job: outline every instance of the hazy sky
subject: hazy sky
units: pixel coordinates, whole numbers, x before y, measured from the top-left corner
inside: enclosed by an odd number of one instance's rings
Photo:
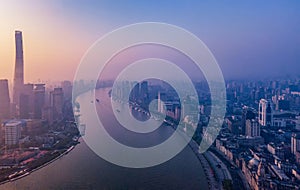
[[[300,1],[270,1],[252,0],[247,2],[243,1],[202,1],[198,0],[192,1],[176,1],[172,0],[152,1],[129,1],[121,0],[117,1],[59,0],[42,1],[38,0],[8,0],[0,0],[0,78],[12,79],[15,55],[14,38],[14,30],[23,30],[25,63],[25,82],[35,82],[39,80],[54,80],[72,79],[81,58],[90,45],[106,33],[121,26],[138,22],[153,21],[174,24],[184,28],[195,34],[206,43],[215,56],[226,78],[272,76],[279,76],[299,74],[300,68]]]

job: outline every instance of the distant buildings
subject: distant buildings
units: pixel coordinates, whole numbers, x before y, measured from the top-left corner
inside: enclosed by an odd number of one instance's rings
[[[72,82],[70,81],[63,81],[61,84],[62,90],[63,88],[64,95],[64,99],[67,100],[71,100],[72,96]]]
[[[62,119],[63,115],[64,96],[64,94],[62,88],[54,88],[54,90],[50,92],[50,106],[52,107],[53,111],[53,118],[58,119]]]
[[[157,111],[160,113],[164,113],[166,111],[164,106],[165,106],[164,102],[166,98],[164,97],[166,96],[165,93],[158,92],[158,100],[157,98],[158,104]]]
[[[131,101],[138,101],[139,97],[139,93],[140,89],[139,91],[140,87],[140,83],[134,82],[132,85],[133,87],[130,98]]]
[[[34,91],[33,89],[34,95],[34,119],[41,119],[42,117],[42,110],[44,106],[45,102],[45,84],[35,84],[34,87]]]
[[[32,84],[25,84],[23,87],[23,88],[22,92],[20,96],[19,111],[19,118],[26,119],[31,118],[33,117],[34,109],[34,92],[33,94],[34,85]]]
[[[227,117],[225,120],[225,124],[226,122],[227,126],[231,133],[235,134],[236,135],[242,134],[241,133],[241,123],[242,125],[241,121],[241,118],[236,116],[230,116],[232,117]]]
[[[23,46],[23,37],[21,31],[15,31],[15,37],[16,55],[14,75],[13,84],[13,102],[12,100],[13,105],[11,111],[12,117],[17,118],[27,119],[31,118],[40,119],[42,118],[42,110],[44,106],[45,100],[45,84],[24,84],[24,69]]]
[[[242,130],[242,134],[246,135],[246,122],[247,120],[251,120],[256,119],[256,114],[257,116],[256,110],[255,112],[254,108],[250,108],[246,106],[243,107],[242,117],[241,124]]]
[[[72,83],[69,81],[63,81],[61,84],[61,88],[50,89],[50,97],[48,91],[46,91],[46,85],[41,83],[37,84],[27,83],[29,84],[24,84],[24,69],[23,46],[23,39],[21,31],[15,31],[15,38],[16,54],[14,75],[13,82],[13,88],[12,101],[10,100],[8,83],[8,79],[0,79],[0,123],[4,119],[9,119],[13,118],[18,119],[35,119],[39,120],[42,119],[47,121],[51,124],[54,120],[58,120],[63,118],[63,109],[65,101],[71,101],[72,97]],[[145,83],[143,83],[143,91],[146,95],[147,93],[146,89],[148,85]]]
[[[148,83],[147,81],[143,81],[141,84],[140,89],[141,87],[140,92],[140,96],[144,105],[142,106],[146,106],[148,104],[149,96],[148,87]]]

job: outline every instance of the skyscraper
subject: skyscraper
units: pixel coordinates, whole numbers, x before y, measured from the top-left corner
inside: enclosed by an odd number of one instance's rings
[[[259,124],[262,126],[270,126],[272,125],[273,115],[273,111],[272,107],[271,102],[264,99],[261,99],[259,103]]]
[[[1,80],[0,81],[0,120],[3,119],[8,119],[10,115],[10,102],[9,93],[8,84],[8,80],[4,79],[3,79]]]
[[[256,114],[254,110],[255,109],[250,108],[246,106],[244,106],[243,109],[241,124],[242,130],[242,134],[246,134],[246,120],[251,120],[256,118]]]
[[[51,106],[53,109],[53,117],[56,119],[62,119],[63,115],[63,108],[64,98],[64,94],[62,88],[53,88],[55,89],[51,92],[50,93],[50,102]]]
[[[24,84],[22,92],[20,95],[19,104],[19,117],[22,119],[26,119],[33,118],[34,110],[35,101],[34,100],[34,91],[33,93],[34,85],[32,84]]]
[[[260,127],[257,121],[258,120],[253,119],[249,120],[251,119],[247,119],[246,122],[246,136],[251,137],[256,137],[260,136]]]
[[[19,101],[21,92],[23,87],[24,81],[24,66],[23,51],[23,47],[22,32],[20,31],[15,31],[15,40],[16,50],[15,69],[14,73],[13,90],[13,103],[17,106],[19,106]]]
[[[42,110],[44,106],[45,102],[45,84],[35,84],[34,87],[34,113],[33,115],[34,119],[41,119],[42,117]]]
[[[149,99],[148,101],[149,97],[148,87],[148,83],[147,81],[143,81],[141,84],[140,89],[141,87],[140,92],[140,96],[142,107],[144,107],[146,110],[147,108],[148,103]]]
[[[297,151],[300,151],[300,134],[292,133],[291,142],[291,153],[295,155]]]

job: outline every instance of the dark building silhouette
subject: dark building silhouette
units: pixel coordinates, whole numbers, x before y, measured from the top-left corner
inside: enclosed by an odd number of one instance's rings
[[[245,135],[246,135],[246,121],[248,120],[252,120],[256,118],[256,114],[255,114],[253,109],[248,107],[245,107],[243,108],[242,119],[241,123],[242,127],[242,134]]]
[[[141,84],[136,82],[134,83],[133,84],[133,88],[131,92],[130,99],[132,101],[137,101],[139,98],[140,85]]]
[[[272,114],[272,109],[271,104],[268,104],[266,110],[266,118],[267,126],[271,126],[272,124],[273,115]]]
[[[62,119],[63,113],[64,97],[63,89],[61,88],[54,88],[54,90],[50,92],[50,104],[53,109],[53,118],[58,119]]]
[[[278,100],[278,106],[277,110],[286,110],[286,111],[290,110],[290,101],[288,100]]]
[[[72,96],[72,83],[69,81],[63,81],[61,84],[64,94],[64,99],[67,100],[71,100]]]
[[[20,96],[19,109],[19,117],[23,119],[27,119],[30,118],[29,109],[30,104],[29,101],[29,96],[25,94],[21,94]]]
[[[26,119],[33,118],[34,108],[34,96],[33,92],[34,86],[33,84],[26,84],[23,86],[23,90],[21,94],[20,93],[19,111],[19,117],[22,119]]]
[[[8,80],[6,79],[1,79],[0,82],[0,120],[2,119],[6,119],[10,117],[10,99],[9,95]]]
[[[143,81],[141,84],[140,89],[140,96],[142,107],[147,108],[148,103],[149,99],[148,87],[148,83],[147,81]]]
[[[44,106],[45,102],[45,84],[35,84],[34,87],[34,91],[33,89],[34,95],[34,119],[41,119],[42,117],[42,110]]]

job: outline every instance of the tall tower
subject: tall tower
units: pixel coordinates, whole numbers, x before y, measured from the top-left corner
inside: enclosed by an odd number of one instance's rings
[[[15,69],[14,73],[13,90],[13,103],[17,106],[19,106],[19,102],[20,96],[24,83],[24,66],[23,51],[23,47],[22,32],[20,31],[15,31],[15,38],[16,52]]]

